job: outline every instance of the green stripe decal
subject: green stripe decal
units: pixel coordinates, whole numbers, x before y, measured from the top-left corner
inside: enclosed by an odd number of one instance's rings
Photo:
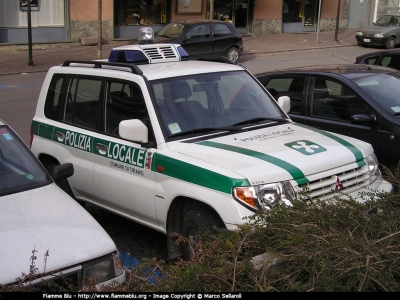
[[[328,132],[311,127],[303,124],[297,123],[295,123],[297,126],[305,128],[330,138],[336,141],[344,146],[354,154],[357,163],[359,167],[366,165],[362,152],[356,147],[350,143],[343,139],[339,137]]]
[[[236,179],[225,176],[203,168],[190,164],[156,153],[155,152],[152,162],[152,169],[156,172],[179,179],[185,181],[219,191],[224,193],[231,194],[232,187],[239,186],[250,186],[250,183],[245,179]],[[163,166],[163,171],[161,172],[157,170],[157,166]]]
[[[275,157],[266,154],[251,150],[239,147],[213,142],[208,141],[207,141],[197,143],[201,145],[225,150],[238,153],[256,158],[267,162],[275,165],[287,171],[292,177],[299,185],[304,184],[310,182],[305,176],[301,170],[295,166],[287,162]]]

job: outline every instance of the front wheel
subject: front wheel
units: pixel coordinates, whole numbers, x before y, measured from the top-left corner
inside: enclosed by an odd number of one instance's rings
[[[234,63],[236,63],[238,61],[239,57],[239,51],[236,47],[232,47],[227,51],[226,58],[229,60]]]
[[[182,235],[188,239],[184,244],[183,249],[184,259],[188,261],[192,260],[194,256],[198,250],[198,245],[204,233],[208,232],[211,233],[216,233],[214,227],[221,228],[225,228],[224,224],[218,215],[214,212],[210,210],[204,209],[200,209],[196,210],[191,210],[186,213],[184,217],[183,228]]]
[[[389,38],[389,39],[386,44],[386,48],[389,49],[394,49],[396,46],[396,39],[393,37]]]

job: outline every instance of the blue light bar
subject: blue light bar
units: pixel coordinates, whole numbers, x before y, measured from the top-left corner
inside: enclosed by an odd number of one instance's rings
[[[186,51],[182,46],[178,46],[177,49],[182,61],[187,60],[189,60],[189,55]]]
[[[136,50],[112,50],[110,53],[108,61],[111,62],[132,63],[149,63],[149,61],[145,54],[143,52]]]

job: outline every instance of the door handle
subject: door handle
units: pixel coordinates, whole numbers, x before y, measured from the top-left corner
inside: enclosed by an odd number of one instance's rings
[[[98,143],[96,145],[96,149],[98,150],[100,154],[105,155],[108,151],[108,147],[105,145]]]
[[[63,142],[65,138],[65,134],[61,133],[63,132],[56,131],[56,132],[55,134],[59,142]]]

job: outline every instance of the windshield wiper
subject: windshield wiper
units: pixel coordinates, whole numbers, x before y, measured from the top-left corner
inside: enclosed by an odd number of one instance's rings
[[[243,131],[241,130],[243,129],[230,126],[226,126],[228,127],[210,127],[196,128],[178,133],[170,135],[170,137],[175,137],[185,135],[189,135],[193,134],[202,133],[213,131],[221,130],[222,131]]]
[[[170,38],[170,36],[165,35],[161,35],[156,33],[155,35],[158,36],[168,38]]]
[[[278,119],[276,118],[271,118],[257,117],[259,118],[254,118],[239,122],[232,125],[233,126],[248,124],[259,123],[257,122],[266,121],[283,122],[287,122],[290,120],[281,118]]]

